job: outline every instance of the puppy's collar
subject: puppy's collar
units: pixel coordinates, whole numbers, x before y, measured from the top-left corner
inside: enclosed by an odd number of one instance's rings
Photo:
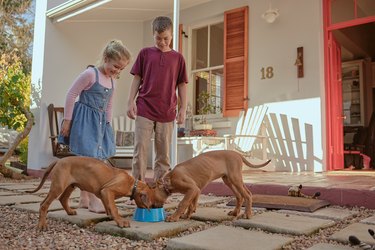
[[[137,188],[138,183],[138,179],[136,180],[135,180],[132,190],[131,197],[130,195],[130,200],[134,200],[134,196]]]

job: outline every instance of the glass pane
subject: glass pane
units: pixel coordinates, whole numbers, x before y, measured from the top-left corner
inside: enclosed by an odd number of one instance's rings
[[[195,84],[196,93],[195,104],[195,114],[200,114],[200,109],[203,108],[203,104],[200,102],[199,97],[202,92],[208,92],[209,90],[209,73],[208,71],[204,71],[202,72],[198,72],[194,74]]]
[[[193,52],[192,59],[192,70],[206,68],[208,67],[207,57],[208,53],[208,27],[204,27],[202,28],[193,30],[192,37],[192,48]]]
[[[367,17],[375,15],[375,1],[373,0],[357,0],[357,16],[358,18]]]
[[[223,23],[219,23],[219,24],[212,25],[210,28],[210,67],[216,66],[223,65],[223,40],[224,42],[223,35],[224,37]]]
[[[212,104],[214,107],[214,114],[218,114],[222,113],[223,101],[223,88],[224,80],[223,73],[223,69],[216,69],[218,70],[213,70],[211,73],[211,82],[210,80],[211,86],[211,94]]]
[[[331,0],[331,22],[332,24],[351,20],[355,18],[354,9],[354,1],[352,0]]]

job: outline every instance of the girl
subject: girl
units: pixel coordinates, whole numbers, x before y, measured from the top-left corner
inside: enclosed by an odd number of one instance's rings
[[[70,151],[77,155],[93,157],[104,160],[115,154],[115,147],[112,129],[110,123],[112,115],[112,103],[114,87],[114,82],[113,78],[117,78],[122,70],[128,65],[131,57],[130,53],[120,40],[111,40],[105,47],[102,54],[102,58],[97,67],[90,66],[78,76],[69,90],[66,97],[64,112],[64,119],[61,128],[59,139],[59,143],[69,145]],[[81,190],[80,207],[88,208],[92,212],[100,213],[105,212],[102,202],[93,194]],[[79,100],[75,102],[77,96],[79,96]]]

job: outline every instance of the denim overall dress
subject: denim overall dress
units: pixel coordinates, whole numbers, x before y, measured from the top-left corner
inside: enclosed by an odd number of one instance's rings
[[[68,137],[59,136],[59,143],[69,145],[70,151],[77,155],[93,157],[100,159],[107,159],[115,154],[115,147],[113,131],[109,121],[106,121],[106,109],[113,91],[113,82],[111,78],[112,86],[111,90],[99,84],[98,70],[94,67],[96,78],[95,83],[87,90],[82,91],[79,97],[79,101],[75,102],[70,132],[70,136]]]

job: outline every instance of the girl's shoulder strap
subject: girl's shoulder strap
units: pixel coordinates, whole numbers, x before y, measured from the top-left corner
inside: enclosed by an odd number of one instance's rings
[[[99,81],[98,70],[94,65],[88,65],[87,68],[93,68],[95,72],[95,78],[96,76],[95,81],[98,82]]]

